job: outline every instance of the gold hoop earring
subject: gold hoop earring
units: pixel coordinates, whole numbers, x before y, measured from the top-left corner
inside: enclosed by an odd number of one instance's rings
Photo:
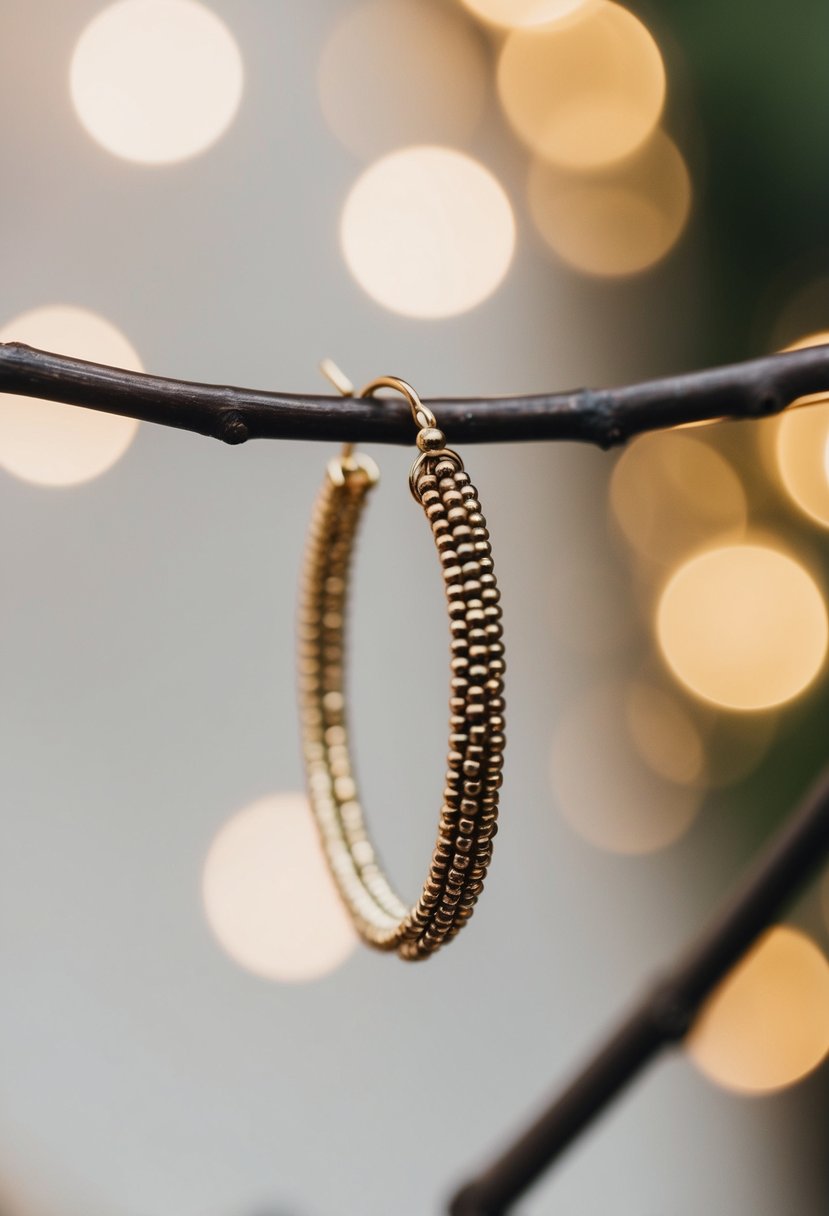
[[[505,741],[503,683],[505,668],[500,606],[487,527],[476,492],[458,454],[448,448],[435,418],[408,383],[391,375],[370,381],[357,395],[366,398],[385,386],[405,396],[417,428],[418,454],[408,477],[411,490],[429,520],[442,567],[451,634],[450,732],[446,780],[436,843],[427,878],[417,903],[411,909],[399,899],[383,872],[366,828],[349,756],[344,688],[346,603],[354,541],[367,495],[380,476],[375,462],[346,445],[340,458],[330,462],[313,511],[304,567],[300,610],[299,677],[300,709],[309,800],[332,874],[361,938],[376,949],[395,950],[406,960],[424,959],[455,936],[471,916],[489,865],[496,828]],[[326,359],[321,368],[345,397],[355,391],[341,372]]]

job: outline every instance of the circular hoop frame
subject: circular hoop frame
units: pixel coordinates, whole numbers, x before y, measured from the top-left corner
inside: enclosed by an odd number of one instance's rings
[[[504,745],[504,654],[499,598],[487,528],[476,493],[457,453],[443,449],[422,452],[413,465],[409,482],[430,523],[442,568],[451,633],[450,729],[446,779],[437,838],[428,875],[418,901],[411,909],[397,896],[383,872],[364,821],[349,756],[344,685],[347,592],[355,539],[367,495],[380,476],[375,463],[363,455],[349,452],[330,464],[314,509],[306,553],[300,610],[300,705],[309,800],[334,879],[362,939],[378,949],[396,950],[403,959],[423,959],[455,936],[470,917],[483,885],[496,831]],[[392,387],[407,397],[418,427],[436,429],[435,419],[409,385],[395,377],[382,377],[365,386],[359,396],[369,396],[380,387]]]

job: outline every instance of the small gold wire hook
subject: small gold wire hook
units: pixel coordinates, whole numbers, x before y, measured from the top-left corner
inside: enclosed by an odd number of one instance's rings
[[[357,395],[360,399],[373,396],[377,389],[384,387],[390,388],[401,394],[408,402],[415,424],[418,428],[416,443],[420,453],[410,468],[409,481],[410,490],[416,501],[421,502],[416,487],[417,476],[425,461],[442,457],[454,461],[456,468],[463,468],[461,459],[457,453],[445,447],[445,436],[439,427],[434,413],[422,401],[412,386],[400,377],[392,376],[380,376],[366,384]]]
[[[374,379],[364,386],[356,396],[363,398],[373,396],[377,389],[384,387],[393,389],[402,395],[407,400],[414,420],[419,429],[429,428],[437,429],[437,421],[431,410],[423,404],[419,396],[412,386],[400,377],[392,376],[381,376]]]

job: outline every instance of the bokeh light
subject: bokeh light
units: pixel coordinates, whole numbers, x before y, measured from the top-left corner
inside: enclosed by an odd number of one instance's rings
[[[237,812],[218,832],[208,852],[203,871],[203,900],[208,923],[222,947],[237,963],[263,978],[288,982],[301,982],[321,977],[340,966],[352,952],[358,939],[330,878],[306,798],[301,794],[281,793],[264,797]]]
[[[823,394],[800,399],[776,420],[775,450],[780,476],[787,492],[798,506],[812,518],[825,526],[829,526],[829,395]],[[792,350],[829,343],[829,331],[823,331],[807,336],[786,349]]]
[[[323,49],[318,70],[320,105],[330,127],[344,145],[361,156],[373,157],[403,145],[459,143],[469,135],[481,117],[488,77],[488,63],[482,35],[456,10],[437,0],[372,0],[347,10],[336,24]]]
[[[678,784],[660,777],[634,746],[627,728],[627,688],[613,681],[593,688],[570,706],[557,726],[553,741],[551,770],[552,784],[561,812],[571,827],[589,843],[619,854],[646,854],[674,843],[692,823],[701,800],[701,792],[688,784]]]
[[[746,496],[738,475],[728,461],[703,440],[673,430],[640,436],[624,452],[614,467],[609,494],[612,511],[627,540],[640,555],[658,563],[665,563],[718,538],[736,540],[743,536],[747,522]]]
[[[629,736],[636,751],[654,772],[667,780],[681,784],[700,784],[705,771],[705,753],[701,733],[688,712],[675,697],[658,687],[640,680],[632,680],[627,686],[625,696],[625,722]]]
[[[41,485],[66,486],[85,482],[103,473],[118,461],[132,442],[139,425],[136,420],[70,405],[10,394],[0,394],[0,466],[21,479]],[[0,329],[0,342],[16,341],[57,353],[137,371],[143,370],[138,355],[124,335],[102,316],[78,307],[57,305],[34,309],[11,320]]]
[[[816,1069],[829,1051],[829,964],[818,946],[803,932],[780,925],[768,931],[707,1002],[686,1041],[690,1059],[708,1078],[724,1088],[748,1094],[771,1092],[791,1085]]]
[[[544,25],[554,21],[565,20],[596,1],[594,0],[461,0],[465,7],[478,18],[493,26],[514,28]]]
[[[657,633],[662,652],[675,676],[696,695],[720,705],[736,710],[756,710],[784,703],[799,694],[816,676],[824,661],[827,644],[827,613],[820,591],[808,572],[792,557],[764,545],[746,544],[717,547],[691,558],[674,573],[661,594],[657,615]]]
[[[479,162],[460,152],[441,147],[419,146],[398,150],[372,164],[355,183],[344,205],[341,224],[342,249],[351,273],[364,290],[380,304],[396,312],[419,318],[445,317],[469,310],[493,293],[507,272],[514,251],[515,227],[511,206],[501,185]]]
[[[528,183],[530,209],[537,228],[547,244],[562,261],[582,273],[602,277],[623,277],[649,270],[673,248],[684,229],[690,212],[691,186],[687,167],[675,144],[659,129],[641,151],[617,165],[594,173],[566,173],[538,157],[532,162]]]
[[[659,49],[645,26],[623,6],[598,0],[577,11],[572,20],[516,30],[507,37],[499,61],[497,79],[500,98],[507,116],[520,138],[544,159],[568,169],[592,169],[620,160],[641,146],[657,125],[665,97],[665,73]]]
[[[100,11],[81,32],[72,57],[70,72],[71,98],[81,122],[90,135],[110,153],[130,161],[159,164],[183,160],[205,150],[224,133],[237,112],[243,90],[243,63],[234,37],[215,12],[194,0],[119,0]]]

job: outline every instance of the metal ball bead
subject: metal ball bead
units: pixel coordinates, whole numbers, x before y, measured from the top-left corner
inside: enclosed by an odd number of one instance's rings
[[[419,431],[416,441],[418,447],[421,452],[435,452],[444,448],[445,444],[445,436],[439,429],[432,427],[425,427]]]

